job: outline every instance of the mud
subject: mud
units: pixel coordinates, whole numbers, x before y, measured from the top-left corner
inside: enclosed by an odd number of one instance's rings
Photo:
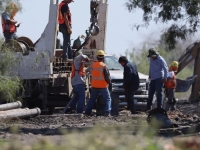
[[[39,137],[48,136],[51,138],[55,138],[54,141],[59,141],[59,139],[62,139],[62,135],[66,132],[71,132],[75,130],[79,132],[86,132],[96,127],[105,128],[104,131],[115,132],[117,127],[117,132],[123,132],[123,134],[134,134],[134,129],[138,128],[142,126],[145,127],[149,127],[146,120],[147,116],[144,112],[140,112],[136,115],[132,115],[129,111],[124,110],[120,111],[120,115],[116,117],[110,116],[109,117],[95,116],[95,112],[93,112],[93,116],[85,116],[81,114],[62,114],[58,111],[52,115],[42,115],[34,117],[21,119],[17,118],[9,119],[0,121],[0,138],[8,140],[12,137],[17,135],[17,139],[21,140],[23,142],[33,142],[39,138]],[[198,134],[200,131],[200,114],[199,103],[195,103],[191,104],[191,103],[182,102],[177,104],[177,110],[172,112],[168,112],[168,117],[180,127],[176,129],[163,129],[158,131],[158,135],[163,136],[172,136],[194,134]],[[192,129],[192,132],[188,132]]]

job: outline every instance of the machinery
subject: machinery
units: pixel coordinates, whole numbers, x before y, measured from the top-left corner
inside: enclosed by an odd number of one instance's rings
[[[192,61],[194,60],[194,69],[193,76],[187,78],[185,81],[177,80],[177,87],[176,91],[179,92],[184,92],[188,90],[192,83],[191,95],[189,99],[192,101],[197,100],[199,98],[200,84],[200,69],[199,71],[200,65],[200,58],[199,60],[200,52],[200,42],[195,42],[187,47],[185,51],[178,60],[179,64],[179,68],[178,69],[177,74],[186,66]]]
[[[105,50],[106,33],[107,13],[107,6],[108,8],[107,0],[102,0],[98,1],[92,0],[94,1],[91,1],[91,19],[92,24],[96,24],[99,28],[98,27],[99,32],[98,35],[92,36],[89,39],[85,44],[82,51],[85,55],[89,56],[90,59],[96,59],[96,53],[99,49],[104,50]],[[112,55],[106,54],[105,59],[105,63],[108,67],[110,72],[112,85],[109,86],[110,92],[111,92],[112,100],[115,103],[120,103],[121,107],[122,106],[128,105],[127,104],[125,99],[124,90],[122,87],[123,81],[123,67],[118,63],[118,59]],[[148,76],[141,73],[139,73],[140,81],[140,87],[134,96],[134,101],[136,105],[136,109],[141,110],[145,110],[146,108],[147,101],[148,95],[148,84],[149,84],[148,80]],[[96,19],[97,14],[98,15],[98,19]],[[101,104],[104,101],[100,101]],[[101,99],[101,97],[98,98]],[[94,7],[97,6],[96,8]]]
[[[39,107],[45,112],[52,113],[55,107],[63,107],[67,104],[70,99],[72,91],[70,74],[71,70],[71,61],[63,62],[61,57],[62,49],[56,49],[57,27],[58,5],[58,0],[50,0],[50,7],[48,23],[41,36],[34,44],[28,37],[21,37],[14,42],[14,48],[16,52],[16,55],[19,61],[17,65],[12,67],[10,75],[17,75],[23,80],[24,86],[25,91],[23,95],[23,99],[27,102],[29,107]],[[83,53],[89,56],[90,59],[96,59],[96,52],[100,49],[105,50],[105,42],[106,38],[105,34],[106,30],[107,6],[107,0],[91,0],[90,9],[91,17],[90,21],[91,25],[88,30],[89,34],[83,43],[76,51],[82,49]],[[112,78],[112,85],[110,85],[110,92],[115,94],[120,101],[120,103],[124,102],[124,91],[122,87],[123,73],[122,69],[115,68],[111,67],[110,70]],[[147,101],[148,93],[148,77],[140,73],[140,87],[137,92],[135,96],[135,102],[140,105],[145,106]],[[117,59],[113,56],[107,56],[107,63],[109,66],[109,59],[114,59],[110,63],[116,63]]]

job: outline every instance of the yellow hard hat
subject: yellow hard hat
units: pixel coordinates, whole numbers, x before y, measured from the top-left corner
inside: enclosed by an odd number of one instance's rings
[[[97,56],[105,56],[105,52],[103,50],[99,50],[98,49]]]
[[[178,67],[179,63],[177,61],[173,61],[171,65],[171,66],[179,68]]]

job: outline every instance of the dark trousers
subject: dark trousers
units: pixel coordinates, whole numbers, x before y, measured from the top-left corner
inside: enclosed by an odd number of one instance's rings
[[[162,95],[162,91],[163,85],[162,80],[161,78],[157,78],[159,79],[151,80],[149,87],[149,94],[147,104],[146,110],[150,110],[152,105],[153,98],[156,91],[157,106],[157,108],[162,108],[163,104]]]
[[[166,94],[167,102],[165,104],[165,110],[167,111],[171,110],[172,111],[176,109],[176,105],[175,107],[176,102],[175,93],[175,89],[165,89],[165,96]]]
[[[136,112],[134,101],[133,96],[134,98],[134,93],[136,93],[132,90],[129,90],[125,89],[125,96],[128,106],[127,105],[128,109],[129,110],[130,110],[132,114],[135,114]]]
[[[17,39],[18,38],[16,34],[14,33],[3,33],[5,38],[5,42],[7,42],[12,39]]]
[[[70,40],[71,35],[69,33],[68,35],[67,29],[65,29],[61,27],[59,29],[60,31],[63,35],[63,53],[62,57],[64,60],[68,58],[71,59],[72,59],[72,50],[70,44],[71,41]]]

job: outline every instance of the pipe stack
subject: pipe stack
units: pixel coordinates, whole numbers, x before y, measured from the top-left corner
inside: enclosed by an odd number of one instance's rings
[[[14,102],[0,105],[0,119],[14,118],[18,117],[19,118],[23,118],[27,117],[36,116],[41,114],[41,110],[38,108],[31,109],[27,108],[23,108],[22,110],[21,106],[22,108],[22,103],[19,101],[15,102]]]
[[[62,58],[56,57],[54,62],[53,63],[53,74],[66,73],[67,73],[71,72],[72,68],[71,65],[72,67],[72,62],[70,61],[63,61]]]

